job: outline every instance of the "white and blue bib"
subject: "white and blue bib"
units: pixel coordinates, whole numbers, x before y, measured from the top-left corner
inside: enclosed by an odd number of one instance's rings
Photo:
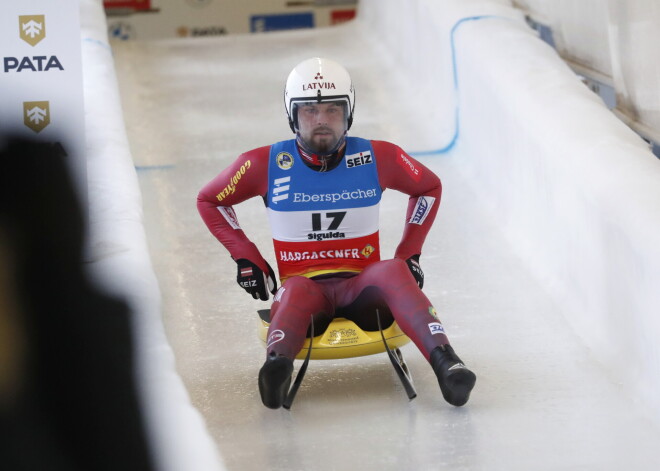
[[[349,271],[358,272],[371,263],[380,260],[379,241],[379,208],[382,192],[379,182],[374,153],[370,141],[361,138],[347,137],[344,157],[337,167],[327,172],[318,172],[306,166],[298,152],[295,139],[271,145],[268,174],[269,184],[266,202],[280,277],[283,281],[289,277],[299,275],[310,277],[326,273]]]

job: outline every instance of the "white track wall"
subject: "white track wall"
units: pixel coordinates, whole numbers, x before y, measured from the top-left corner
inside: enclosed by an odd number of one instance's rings
[[[525,10],[533,19],[551,28],[553,38],[560,55],[585,75],[615,88],[617,101],[616,113],[642,135],[658,144],[660,139],[660,60],[657,45],[660,40],[660,4],[655,0],[513,0],[514,4]]]
[[[126,298],[134,314],[133,318],[142,408],[145,416],[148,435],[154,452],[157,468],[162,471],[221,471],[224,466],[199,413],[191,404],[188,394],[176,370],[173,354],[166,338],[162,322],[160,293],[149,255],[143,223],[141,194],[127,139],[111,48],[108,43],[106,20],[100,0],[81,0],[81,33],[85,108],[86,150],[88,173],[90,232],[89,265],[91,273],[110,291]]]
[[[657,236],[660,232],[660,164],[645,143],[618,119],[580,81],[549,46],[536,37],[516,12],[500,2],[415,0],[405,3],[395,0],[362,0],[359,15],[391,50],[393,63],[401,62],[404,79],[419,88],[419,96],[434,99],[431,108],[441,109],[445,119],[452,119],[456,102],[458,120],[455,150],[464,161],[465,169],[511,241],[534,275],[541,279],[578,335],[617,380],[629,386],[635,396],[651,407],[653,417],[660,418],[660,347],[660,249]],[[448,42],[452,28],[461,18],[487,16],[460,23],[454,30],[455,70]],[[438,133],[438,149],[448,149],[448,136]],[[409,40],[393,39],[391,30]],[[426,67],[435,71],[430,78],[424,74]],[[553,338],[547,338],[548,349],[552,349]],[[451,77],[455,71],[457,80],[455,89]]]

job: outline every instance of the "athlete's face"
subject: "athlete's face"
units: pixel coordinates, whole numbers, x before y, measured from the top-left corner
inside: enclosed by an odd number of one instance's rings
[[[342,103],[328,102],[330,103],[311,103],[298,105],[298,129],[300,136],[309,149],[317,153],[322,154],[332,151],[344,134],[347,126],[345,107]]]

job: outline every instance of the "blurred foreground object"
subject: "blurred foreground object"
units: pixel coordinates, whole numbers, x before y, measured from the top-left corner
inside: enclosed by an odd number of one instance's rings
[[[105,295],[88,280],[83,265],[85,226],[82,210],[61,148],[10,137],[0,147],[0,342],[0,468],[10,470],[149,470],[153,468],[137,397],[134,374],[134,354],[129,310],[123,302]]]

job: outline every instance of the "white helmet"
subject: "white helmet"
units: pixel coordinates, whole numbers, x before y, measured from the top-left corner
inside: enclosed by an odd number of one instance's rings
[[[336,62],[328,59],[315,57],[301,62],[289,74],[285,87],[284,96],[285,106],[290,126],[294,133],[298,128],[296,108],[297,103],[314,101],[315,102],[341,101],[346,103],[347,117],[347,131],[351,127],[355,102],[355,94],[351,79],[346,69]]]

